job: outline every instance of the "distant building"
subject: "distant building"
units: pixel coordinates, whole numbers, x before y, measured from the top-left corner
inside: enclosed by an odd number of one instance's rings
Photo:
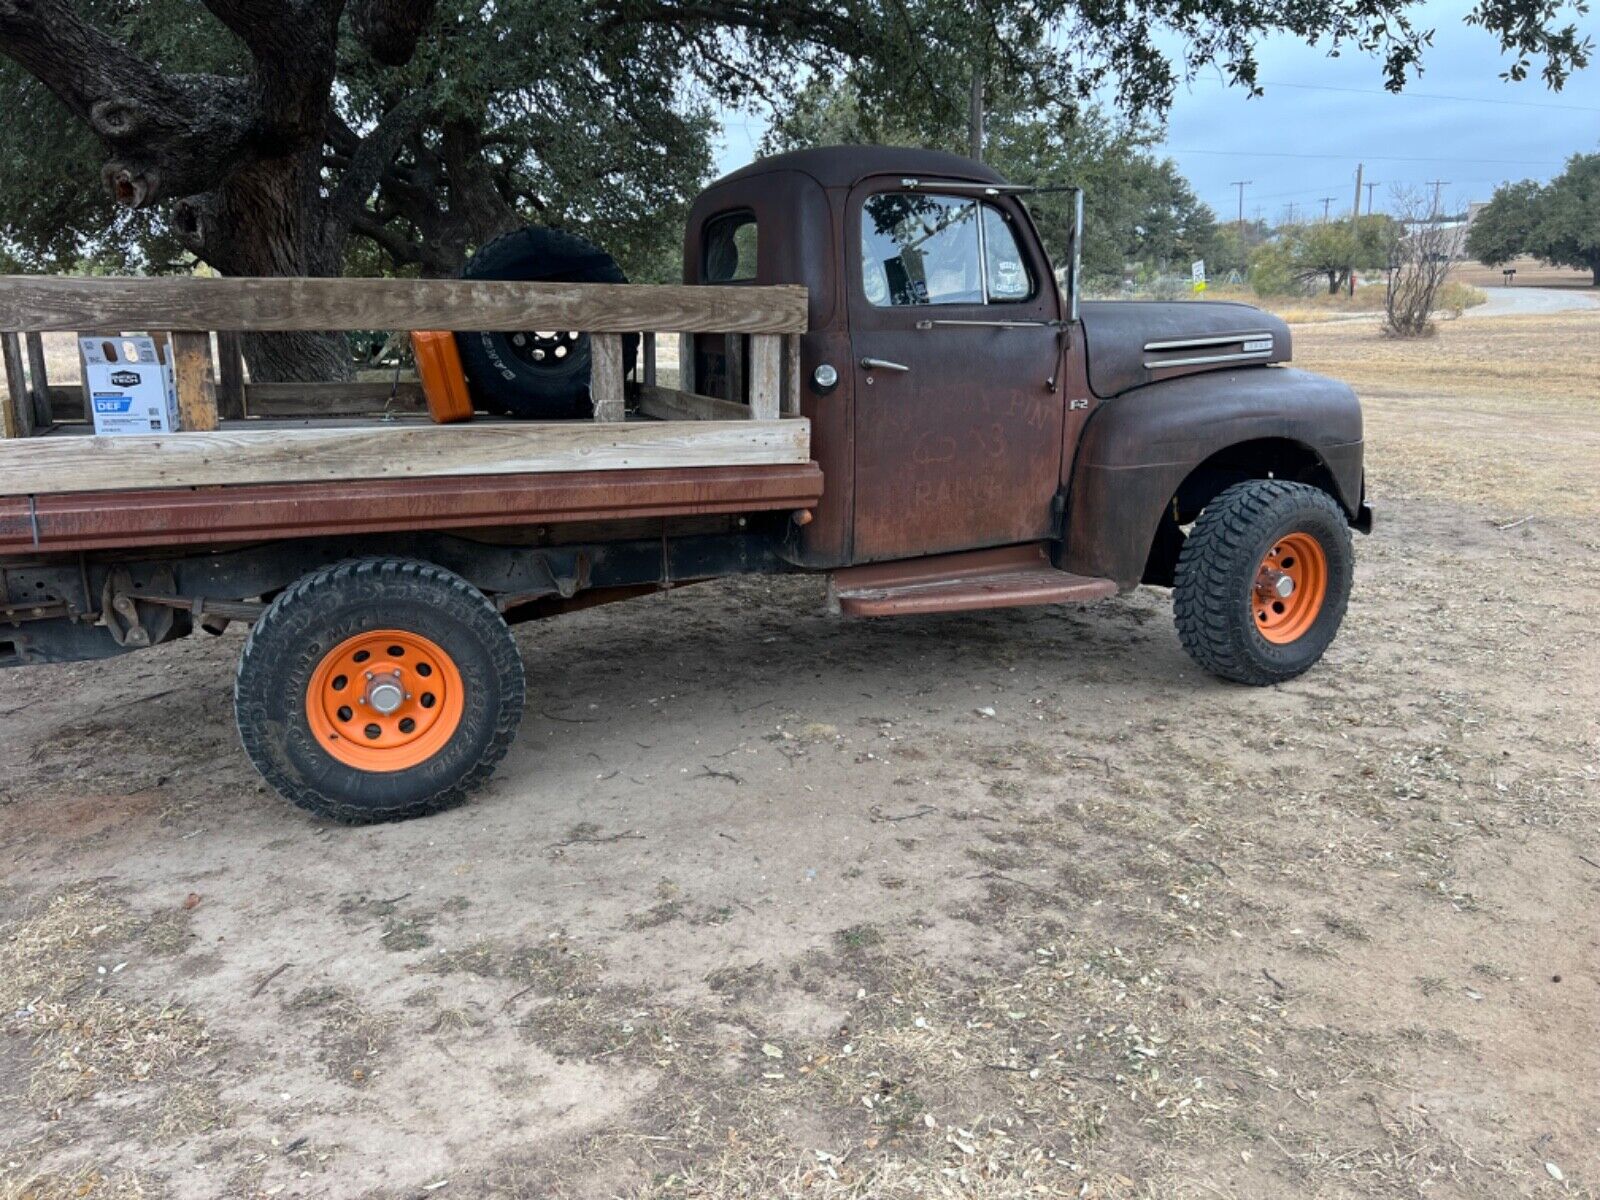
[[[1486,202],[1470,202],[1464,215],[1444,217],[1436,221],[1406,221],[1408,236],[1413,236],[1422,228],[1438,228],[1444,235],[1443,250],[1453,261],[1463,261],[1470,257],[1466,249],[1467,240],[1473,223],[1486,206]]]

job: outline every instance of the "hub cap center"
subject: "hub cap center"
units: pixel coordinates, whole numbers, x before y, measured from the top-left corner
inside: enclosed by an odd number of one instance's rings
[[[369,681],[366,693],[367,704],[376,712],[385,715],[395,712],[405,700],[405,694],[398,670],[391,675],[376,677]]]

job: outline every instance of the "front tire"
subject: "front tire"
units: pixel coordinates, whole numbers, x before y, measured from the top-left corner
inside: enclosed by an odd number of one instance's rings
[[[239,662],[235,692],[236,719],[245,750],[264,778],[285,798],[315,814],[345,824],[367,823],[423,816],[459,804],[488,778],[514,738],[522,713],[525,679],[514,641],[501,615],[482,593],[460,577],[430,564],[395,557],[349,561],[312,573],[285,590],[255,624]]]
[[[1346,515],[1331,495],[1310,485],[1268,479],[1248,481],[1226,489],[1206,506],[1186,539],[1178,561],[1174,591],[1175,622],[1183,647],[1200,666],[1224,679],[1256,686],[1278,683],[1303,673],[1319,660],[1337,632],[1346,608],[1353,578],[1353,549]]]

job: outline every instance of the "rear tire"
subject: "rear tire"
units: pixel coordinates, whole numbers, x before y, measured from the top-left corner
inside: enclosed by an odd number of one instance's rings
[[[245,750],[266,781],[291,802],[329,820],[354,824],[420,817],[458,804],[487,779],[512,742],[522,714],[525,679],[514,641],[500,613],[475,587],[448,571],[413,559],[375,558],[346,562],[312,573],[282,592],[254,626],[239,662],[235,692],[236,719]]]
[[[1336,635],[1346,608],[1353,578],[1353,549],[1346,515],[1331,495],[1309,484],[1254,479],[1226,489],[1206,506],[1186,539],[1178,561],[1174,591],[1175,622],[1183,647],[1200,666],[1224,679],[1256,686],[1278,683],[1301,674],[1317,662]]]

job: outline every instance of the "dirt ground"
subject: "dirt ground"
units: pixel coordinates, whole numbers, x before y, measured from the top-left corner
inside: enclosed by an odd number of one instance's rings
[[[0,672],[0,1197],[1026,1197],[1600,1196],[1600,552],[1598,372],[1511,386],[1474,355],[1485,337],[1560,372],[1571,354],[1600,353],[1600,319],[1585,327],[1484,320],[1402,349],[1359,327],[1296,331],[1299,363],[1346,374],[1367,394],[1376,534],[1358,543],[1359,577],[1343,633],[1318,669],[1271,692],[1227,686],[1197,672],[1176,642],[1166,593],[1149,589],[1101,605],[852,624],[826,617],[818,580],[736,580],[520,628],[531,696],[520,741],[486,792],[466,808],[411,824],[355,830],[322,826],[264,791],[230,730],[230,677],[242,638],[202,639],[105,663]]]

